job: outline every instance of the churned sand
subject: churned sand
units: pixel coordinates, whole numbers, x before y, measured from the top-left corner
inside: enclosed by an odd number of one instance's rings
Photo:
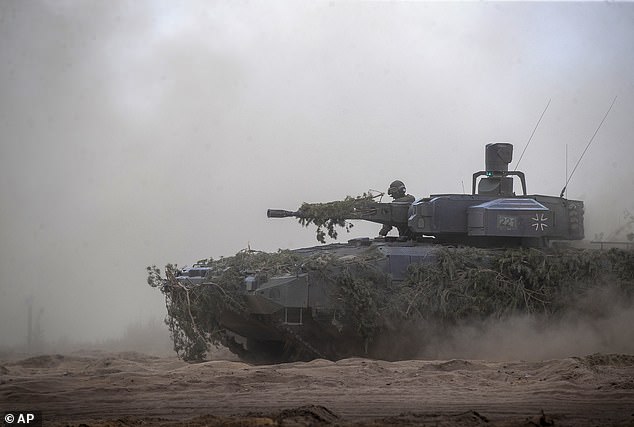
[[[393,362],[354,358],[334,362],[323,360],[262,366],[254,366],[239,362],[221,360],[192,364],[170,357],[158,357],[132,352],[113,353],[92,351],[0,360],[0,410],[42,410],[45,425],[86,425],[90,426],[121,425],[311,425],[484,425],[506,426],[513,425],[634,425],[634,356],[621,354],[602,354],[534,362],[498,362],[478,360],[413,360]]]

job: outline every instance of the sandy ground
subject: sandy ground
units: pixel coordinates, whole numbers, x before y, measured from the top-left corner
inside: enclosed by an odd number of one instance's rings
[[[57,354],[0,360],[0,410],[42,410],[45,425],[99,426],[148,425],[315,425],[328,424],[351,425],[452,425],[469,426],[554,425],[558,426],[605,425],[634,425],[634,355],[603,354],[535,362],[499,362],[472,360],[453,360],[389,362],[356,358],[334,362],[322,360],[265,366],[253,366],[239,362],[222,360],[191,364],[169,357],[156,357],[138,353],[78,352],[66,355]]]

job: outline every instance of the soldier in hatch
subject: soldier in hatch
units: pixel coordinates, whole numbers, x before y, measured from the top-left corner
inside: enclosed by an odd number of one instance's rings
[[[399,180],[394,180],[390,185],[388,189],[388,195],[392,197],[394,202],[404,202],[411,203],[415,201],[415,197],[406,193],[406,188],[403,182]],[[379,232],[379,236],[385,236],[392,230],[392,226],[386,223]],[[405,227],[402,231],[399,227],[399,236],[407,235],[408,231],[409,231],[407,227]]]

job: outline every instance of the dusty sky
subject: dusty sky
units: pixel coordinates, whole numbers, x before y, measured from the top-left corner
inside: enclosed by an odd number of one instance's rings
[[[571,170],[616,95],[616,102],[569,185],[569,197],[586,201],[586,236],[612,231],[622,223],[625,209],[634,212],[634,119],[634,3],[435,3],[132,1],[0,1],[0,343],[10,345],[24,343],[26,334],[26,298],[32,294],[35,308],[43,308],[42,327],[46,339],[92,340],[118,336],[129,323],[164,315],[162,295],[145,284],[146,265],[190,264],[200,258],[230,255],[247,246],[266,251],[315,244],[313,229],[303,229],[293,220],[268,220],[265,215],[267,207],[295,209],[303,202],[335,200],[372,189],[384,190],[392,179],[404,180],[410,193],[420,197],[435,193],[468,191],[472,172],[483,168],[485,143],[503,140],[515,144],[514,166],[548,100],[552,101],[518,169],[526,171],[529,193],[558,195],[565,180],[565,146]],[[375,235],[379,227],[358,225],[348,237]]]

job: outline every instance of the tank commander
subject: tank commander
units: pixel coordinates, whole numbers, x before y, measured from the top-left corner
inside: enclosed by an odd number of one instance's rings
[[[389,196],[393,197],[393,202],[403,202],[412,203],[415,201],[415,197],[406,193],[406,188],[403,182],[399,180],[394,180],[390,185],[387,192]],[[379,236],[386,236],[390,232],[393,227],[389,224],[385,224],[379,232]],[[407,234],[408,230],[399,230],[399,235],[401,236]]]

